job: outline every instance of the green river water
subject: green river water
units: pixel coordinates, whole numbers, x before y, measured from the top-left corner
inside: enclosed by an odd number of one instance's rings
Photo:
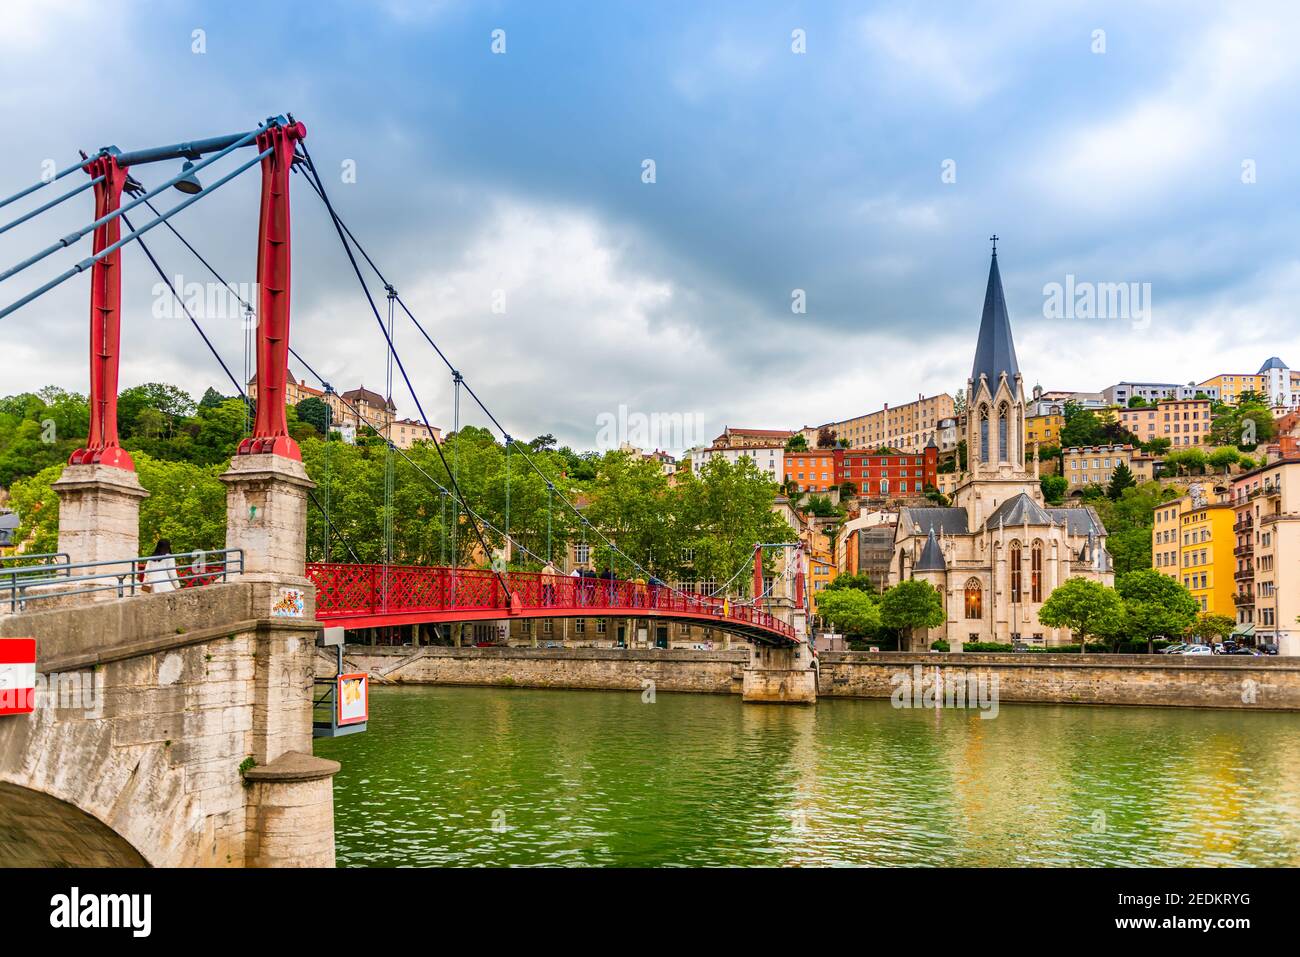
[[[735,696],[660,693],[652,704],[634,692],[425,687],[372,688],[370,728],[363,734],[316,742],[316,753],[343,762],[335,783],[337,854],[340,866],[991,865],[1300,865],[1300,714],[1005,704],[991,721],[972,711],[896,710],[887,701],[823,699],[813,707],[745,705]]]

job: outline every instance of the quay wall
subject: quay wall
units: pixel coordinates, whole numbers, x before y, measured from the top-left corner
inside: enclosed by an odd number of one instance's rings
[[[937,666],[946,682],[995,681],[1000,702],[1022,702],[1286,710],[1300,710],[1300,658],[1216,656],[1199,657],[1087,654],[906,653],[824,652],[819,656],[818,697],[890,698],[904,674],[912,681],[919,665],[923,679],[931,683]],[[748,649],[705,651],[655,649],[468,647],[379,647],[347,645],[345,667],[373,674],[376,683],[471,685],[504,687],[642,690],[649,679],[658,691],[741,694]],[[317,655],[317,674],[333,674],[333,652]]]

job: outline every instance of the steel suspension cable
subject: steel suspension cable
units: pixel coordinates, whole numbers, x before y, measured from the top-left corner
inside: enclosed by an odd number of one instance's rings
[[[510,455],[511,438],[506,435],[505,444],[505,497],[504,524],[507,542],[509,542],[510,524],[511,482]],[[507,551],[506,562],[507,568],[511,557]]]
[[[82,227],[0,274],[0,281],[9,278],[54,253],[69,246],[100,227],[125,214],[159,193],[205,168],[235,149],[243,146],[252,141],[260,131],[254,130],[225,148],[180,173],[146,194]],[[193,195],[192,202],[270,154],[268,149],[221,180]],[[187,202],[174,207],[173,212],[187,206]],[[145,226],[145,232],[151,227]]]
[[[104,181],[105,175],[100,175],[25,214],[0,227],[0,235],[11,229],[28,221],[69,199],[94,186]]]
[[[311,171],[317,180],[318,192],[338,233],[342,245],[369,305],[396,363],[397,367],[418,410],[429,437],[446,469],[447,465],[442,449],[437,441],[418,395],[387,331],[344,232],[339,218],[333,207],[315,170],[312,166]],[[472,511],[467,508],[467,514],[471,516],[471,523],[484,555],[490,557],[491,552],[486,539]],[[494,573],[508,597],[513,594],[501,573]],[[464,497],[455,476],[450,476],[451,485],[462,501]],[[306,154],[305,142],[300,142]]]
[[[359,423],[385,441],[387,448],[397,452],[406,462],[437,489],[442,500],[441,558],[443,565],[447,565],[447,528],[446,507],[448,498],[459,505],[458,495],[449,491],[425,472],[414,461],[362,416],[359,410],[336,392],[331,384],[293,347],[289,346],[288,351],[321,386],[327,395],[333,395],[346,410],[352,413]],[[175,227],[167,223],[172,233],[218,281],[223,283],[251,314],[252,307],[239,293]],[[191,315],[190,320],[203,337],[242,397],[249,398]],[[502,537],[536,560],[541,561],[540,556],[507,534]],[[361,563],[352,547],[334,525],[330,524],[336,537],[343,541],[354,561]],[[176,297],[180,298],[155,260],[155,268]],[[503,534],[483,518],[476,515],[477,519],[496,534]],[[473,512],[467,503],[463,503],[468,514]]]
[[[18,191],[0,201],[0,209],[38,190],[43,188],[64,177],[76,171],[83,170],[88,160],[84,157],[76,163],[62,170],[47,178],[44,177],[36,183]]]
[[[303,177],[332,212],[336,227],[343,231],[382,282],[387,284],[387,279],[347,226],[332,208],[323,190],[323,184],[311,158],[305,142],[299,142],[303,152],[302,157],[311,175]],[[397,303],[441,359],[458,379],[482,411],[503,435],[508,434],[506,430],[468,384],[404,302],[399,295]],[[592,525],[575,505],[561,492],[560,499],[574,514],[582,525],[589,528],[613,549],[623,556],[634,569],[644,572],[648,576],[658,578],[647,569],[620,549],[599,529]],[[520,453],[531,468],[549,482],[549,478],[521,448]],[[689,594],[668,584],[669,590],[685,597]]]
[[[204,189],[173,207],[160,217],[148,222],[89,258],[78,263],[23,297],[0,310],[0,320],[76,275],[84,271],[130,242],[135,240],[167,219],[213,192],[250,168],[271,153],[268,149]],[[12,275],[46,255],[42,254],[19,265],[0,275],[0,280]],[[65,237],[64,245],[70,244],[71,237]],[[64,247],[56,244],[51,251]]]

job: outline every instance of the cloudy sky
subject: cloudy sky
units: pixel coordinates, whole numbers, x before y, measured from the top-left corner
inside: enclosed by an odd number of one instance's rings
[[[32,0],[7,0],[0,41],[1,195],[106,144],[132,149],[248,129],[270,114],[295,114],[338,209],[472,385],[517,437],[549,432],[579,447],[594,447],[602,413],[680,414],[710,438],[724,426],[793,427],[846,417],[966,384],[988,267],[989,234],[995,232],[1023,372],[1049,389],[1098,390],[1120,379],[1184,381],[1256,369],[1270,354],[1300,364],[1297,104],[1300,100],[1300,12],[1293,3],[735,3],[510,2],[60,3],[57,19]],[[385,386],[384,343],[319,202],[296,177],[292,343],[335,386]],[[88,279],[83,275],[0,322],[0,394],[55,384],[85,392]],[[186,320],[156,316],[152,268],[134,246],[125,251],[122,385],[154,380],[233,391]],[[257,179],[247,174],[176,217],[177,225],[232,282],[254,279]],[[1045,286],[1079,283],[1150,283],[1149,314],[1088,318],[1048,315]],[[0,237],[0,270],[92,219],[89,193]],[[451,421],[450,377],[408,324],[396,338],[434,425]],[[2,306],[90,253],[90,241],[0,284]],[[194,283],[210,277],[161,229],[147,240],[168,271]],[[237,320],[213,315],[203,323],[229,363],[242,370],[244,340]],[[153,186],[174,172],[169,163],[137,170]],[[393,395],[403,415],[416,409],[400,382]],[[0,211],[0,226],[31,204]],[[802,289],[807,312],[791,310]]]

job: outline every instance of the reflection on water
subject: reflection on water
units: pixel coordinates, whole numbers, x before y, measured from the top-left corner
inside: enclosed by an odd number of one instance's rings
[[[372,689],[370,730],[360,735],[316,742],[316,752],[344,764],[334,783],[338,864],[355,866],[592,865],[1300,865],[1300,715],[1159,709],[1003,705],[996,720],[981,720],[977,712],[894,710],[887,701],[823,700],[813,707],[743,705],[737,697],[662,693],[649,705],[637,693],[411,687]]]

